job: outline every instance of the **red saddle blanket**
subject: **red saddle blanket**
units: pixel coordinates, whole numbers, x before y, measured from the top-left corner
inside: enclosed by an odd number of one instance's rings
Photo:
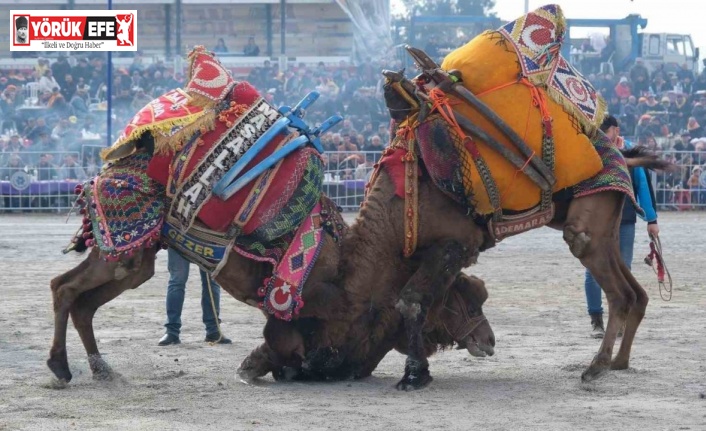
[[[238,82],[226,97],[224,103],[230,107],[220,113],[211,127],[200,129],[180,150],[155,155],[148,168],[148,175],[167,187],[167,195],[173,200],[167,216],[180,220],[185,231],[197,218],[212,230],[224,232],[234,223],[242,228],[242,233],[246,235],[253,233],[257,228],[270,222],[287,203],[303,180],[308,168],[318,156],[312,151],[297,151],[288,156],[225,201],[211,194],[211,188],[217,181],[281,115],[259,95],[256,89],[246,82]],[[279,133],[241,172],[245,173],[294,136]]]

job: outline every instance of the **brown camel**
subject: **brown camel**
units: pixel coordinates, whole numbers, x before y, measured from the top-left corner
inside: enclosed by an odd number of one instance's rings
[[[594,274],[606,294],[609,305],[609,318],[604,339],[596,356],[581,376],[584,381],[592,380],[608,370],[628,368],[632,343],[647,306],[648,296],[619,256],[618,231],[625,194],[615,191],[608,191],[573,199],[555,196],[556,211],[548,226],[563,231],[563,237],[573,255]],[[348,328],[345,341],[335,347],[336,352],[347,356],[347,363],[364,362],[374,350],[377,331],[386,331],[395,319],[371,318],[371,311],[385,301],[392,302],[397,298],[381,298],[374,295],[380,285],[395,284],[396,268],[404,267],[406,260],[402,255],[404,243],[404,202],[396,194],[394,184],[388,172],[383,168],[371,188],[357,220],[344,244],[340,280],[349,298],[360,299],[351,303],[349,311],[342,319],[326,322]],[[431,180],[429,175],[422,175],[419,180],[419,219],[418,248],[445,247],[440,244],[454,244],[472,252],[469,260],[467,254],[454,253],[458,261],[449,263],[454,269],[467,266],[475,260],[474,252],[482,251],[489,245],[487,231],[462,208],[441,191]],[[400,293],[398,308],[402,312],[409,339],[409,354],[404,378],[397,384],[399,389],[422,388],[432,380],[420,338],[426,313],[435,295],[443,294],[445,268],[430,260],[425,260]],[[391,79],[386,86],[386,102],[397,125],[415,110],[407,100],[394,93],[390,87]],[[644,148],[624,153],[629,165],[661,170],[671,167]],[[625,329],[620,348],[614,359],[612,353],[618,330],[624,323]],[[393,79],[401,75],[392,73],[387,77]],[[385,238],[371,243],[368,238]],[[371,271],[360,271],[360,268],[376,268]]]
[[[96,248],[75,268],[53,279],[51,283],[55,317],[55,329],[53,342],[47,364],[60,383],[68,383],[72,377],[68,364],[66,345],[66,333],[69,314],[72,319],[88,355],[90,368],[95,379],[112,379],[112,368],[100,357],[93,331],[93,318],[98,308],[127,290],[136,288],[154,275],[154,263],[159,246],[140,250],[131,258],[115,262],[104,261]],[[305,305],[300,312],[299,320],[285,322],[270,316],[265,327],[266,342],[252,353],[241,367],[240,376],[249,379],[273,372],[276,378],[287,378],[287,370],[300,369],[307,353],[300,330],[315,327],[325,328],[315,331],[316,337],[308,337],[309,343],[318,346],[331,346],[337,335],[328,333],[328,329],[337,329],[336,325],[322,325],[326,320],[339,318],[347,313],[350,306],[344,291],[329,282],[337,277],[342,248],[330,236],[325,234],[323,248],[303,290]],[[429,355],[438,348],[457,343],[477,357],[493,351],[494,337],[489,325],[483,316],[481,306],[488,295],[482,282],[460,277],[449,295],[437,304],[442,309],[436,313],[440,320],[430,319],[429,333],[424,346]],[[236,299],[254,306],[261,300],[257,293],[263,279],[271,275],[270,264],[253,261],[232,252],[227,263],[216,279],[222,287]],[[397,328],[393,328],[396,332],[379,334],[388,342],[383,349],[378,350],[374,363],[360,373],[369,374],[386,353],[396,346],[405,347]],[[379,309],[382,314],[397,314],[392,303],[387,310]],[[334,223],[345,224],[339,214],[334,214]],[[390,293],[381,291],[377,294],[395,297]],[[409,273],[413,272],[415,263],[411,263]],[[439,327],[448,328],[441,334]],[[401,279],[400,286],[407,280]]]

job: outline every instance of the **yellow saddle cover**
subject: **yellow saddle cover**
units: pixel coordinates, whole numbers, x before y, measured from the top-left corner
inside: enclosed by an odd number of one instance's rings
[[[559,54],[565,31],[564,17],[559,6],[549,5],[538,9],[494,31],[485,32],[449,54],[440,66],[446,71],[457,70],[462,71],[463,85],[481,99],[513,128],[537,154],[541,157],[543,137],[542,115],[532,96],[531,87],[537,88],[550,115],[555,146],[555,175],[557,180],[554,191],[572,186],[597,174],[602,167],[602,163],[588,136],[596,133],[606,111],[605,103],[589,82],[574,69]],[[501,207],[507,210],[526,210],[540,202],[540,189],[523,173],[516,174],[516,168],[481,141],[477,141],[478,148],[489,167],[501,195]],[[478,112],[465,103],[460,103],[454,107],[504,145],[513,148],[505,136]],[[478,172],[474,169],[471,174],[477,213],[491,214],[493,209]]]

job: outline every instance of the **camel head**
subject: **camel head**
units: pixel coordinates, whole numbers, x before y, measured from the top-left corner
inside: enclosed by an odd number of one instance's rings
[[[386,81],[383,87],[383,93],[386,105],[390,113],[392,119],[400,123],[414,112],[419,110],[419,104],[414,95],[414,87],[409,85],[411,82],[404,78],[404,70],[397,72],[387,70],[383,70],[382,74],[386,77]]]
[[[465,348],[473,356],[482,357],[494,355],[495,337],[493,331],[482,310],[482,306],[488,297],[488,293],[482,280],[472,276],[461,276],[455,283],[456,287],[449,290],[439,317],[445,328],[460,348]]]

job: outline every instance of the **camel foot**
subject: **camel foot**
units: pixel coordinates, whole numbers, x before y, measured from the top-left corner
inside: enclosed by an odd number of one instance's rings
[[[606,374],[609,369],[608,367],[604,365],[600,366],[594,363],[585,370],[582,374],[581,378],[582,382],[590,382]]]
[[[244,382],[251,382],[257,378],[265,376],[268,372],[272,371],[268,358],[257,349],[255,349],[251,354],[246,357],[241,364],[236,372],[237,376]]]
[[[89,366],[92,372],[93,380],[100,381],[112,381],[116,378],[117,374],[112,369],[102,358],[99,354],[88,355]]]
[[[63,355],[59,354],[50,356],[50,357],[47,361],[47,365],[52,372],[55,376],[58,381],[63,382],[67,385],[72,379],[72,374],[69,369],[67,358],[65,352]]]
[[[405,391],[409,391],[422,389],[429,385],[433,380],[433,379],[428,370],[426,370],[418,374],[414,375],[407,372],[405,374],[401,380],[396,384],[396,389]]]
[[[429,385],[433,379],[430,374],[427,361],[425,360],[421,361],[409,358],[407,358],[404,375],[402,379],[397,383],[396,387],[397,389],[406,391],[422,389]]]
[[[625,370],[629,368],[629,360],[620,360],[616,358],[616,359],[612,361],[610,369],[613,370]]]

